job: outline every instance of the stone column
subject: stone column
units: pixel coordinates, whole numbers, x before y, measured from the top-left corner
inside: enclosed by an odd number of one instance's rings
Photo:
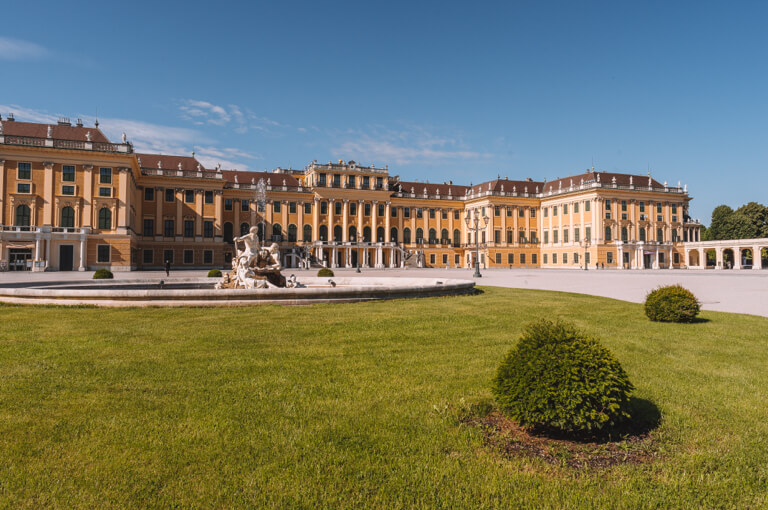
[[[371,239],[373,243],[379,242],[376,235],[377,225],[377,212],[378,206],[377,208],[378,201],[373,201],[371,209]]]
[[[320,240],[319,233],[319,200],[316,196],[313,199],[313,206],[312,215],[313,213],[312,224],[313,231],[312,234],[313,240]]]
[[[43,218],[42,225],[47,226],[53,226],[54,224],[53,220],[54,216],[53,211],[53,206],[55,193],[54,188],[54,162],[45,162],[43,163],[45,170],[43,192]]]
[[[513,246],[517,246],[519,242],[519,227],[518,223],[519,213],[519,206],[513,208]]]
[[[86,271],[86,256],[87,254],[86,249],[86,245],[87,233],[88,229],[82,227],[80,238],[80,261],[78,271]]]
[[[348,226],[349,220],[349,199],[343,199],[343,206],[342,229],[342,241],[346,243],[346,242],[350,241],[349,236],[349,224]]]
[[[223,236],[222,230],[223,226],[223,190],[215,190],[214,193],[215,210],[214,229],[214,233],[216,238],[220,241]]]
[[[92,175],[93,165],[83,165],[83,172],[84,176],[83,181],[83,198],[84,202],[83,215],[83,226],[88,227],[93,227],[93,177]]]
[[[304,220],[303,216],[304,212],[304,204],[300,202],[297,205],[297,242],[303,242],[303,234]]]
[[[702,270],[706,268],[706,254],[704,249],[703,248],[699,248],[698,250],[699,254],[699,266]]]
[[[129,223],[130,219],[131,194],[129,187],[129,174],[132,170],[127,167],[118,167],[118,188],[116,197],[117,217],[117,227],[118,233],[124,234],[128,234],[130,229]]]
[[[163,188],[157,187],[155,189],[156,212],[155,225],[155,233],[156,240],[160,240],[164,233],[163,224],[163,203],[164,199],[163,192],[164,192]]]
[[[761,248],[758,246],[752,246],[753,254],[753,261],[752,270],[758,270],[762,269],[762,265]]]
[[[401,207],[398,216],[398,235],[397,242],[401,244],[402,244],[403,240],[404,218],[404,208]]]
[[[364,201],[359,199],[358,203],[357,214],[357,233],[362,241],[363,229],[364,202]]]
[[[203,230],[204,190],[200,189],[195,189],[195,209],[196,213],[195,222],[195,234],[197,243],[202,241]]]
[[[184,190],[180,188],[175,188],[176,209],[175,234],[177,238],[176,241],[181,241],[183,234],[183,216],[182,209],[184,194]]]
[[[743,249],[739,246],[732,248],[734,259],[733,269],[741,269],[741,251]]]
[[[283,241],[287,241],[288,239],[289,222],[288,209],[289,205],[288,201],[281,201],[281,215],[282,231]],[[297,236],[298,238],[298,231]]]
[[[241,204],[233,198],[233,237],[238,237],[240,234],[240,216]]]
[[[384,241],[386,242],[391,241],[390,235],[391,215],[391,202],[387,201],[385,204],[385,230]]]

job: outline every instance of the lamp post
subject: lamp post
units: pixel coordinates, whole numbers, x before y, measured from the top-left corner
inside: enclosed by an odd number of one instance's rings
[[[480,227],[480,217],[478,209],[474,209],[474,214],[468,214],[465,218],[466,227],[470,230],[474,230],[475,236],[475,243],[476,247],[475,256],[475,272],[473,276],[477,278],[482,276],[479,269],[479,229],[488,227],[489,217],[484,215],[482,218],[484,226]]]
[[[357,258],[356,256],[357,266],[356,273],[361,273],[360,264],[360,250],[359,248],[360,242],[362,238],[361,234],[358,232],[356,233],[357,249]]]
[[[584,270],[587,271],[588,269],[588,260],[587,262],[588,249],[590,245],[590,239],[585,237],[582,243],[583,243],[584,249]]]
[[[264,179],[260,178],[257,184],[255,195],[256,200],[258,205],[258,209],[261,217],[261,242],[264,243],[266,242],[265,221],[266,209],[265,205],[266,201],[266,185]]]

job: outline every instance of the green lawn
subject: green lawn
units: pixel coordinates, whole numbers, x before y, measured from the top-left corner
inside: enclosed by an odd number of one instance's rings
[[[276,307],[157,309],[113,309],[0,306],[0,508],[216,507],[395,508],[406,507],[764,507],[768,506],[768,319],[704,311],[705,322],[683,325],[649,323],[639,305],[595,297],[539,291],[485,288],[482,295],[355,304]],[[599,337],[617,355],[636,387],[635,396],[655,402],[662,414],[657,461],[590,470],[557,466],[532,458],[508,458],[483,446],[482,433],[436,413],[433,408],[490,396],[489,385],[497,365],[527,322],[538,317],[565,318]]]

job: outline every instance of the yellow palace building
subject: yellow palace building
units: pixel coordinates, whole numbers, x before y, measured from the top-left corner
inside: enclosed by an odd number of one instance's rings
[[[690,198],[685,187],[662,184],[647,176],[591,171],[550,181],[496,179],[472,186],[403,181],[384,168],[361,165],[353,161],[321,164],[314,160],[302,170],[278,168],[271,172],[251,172],[205,168],[195,157],[136,153],[124,134],[120,143],[111,142],[99,129],[62,119],[55,125],[21,122],[10,117],[0,122],[0,270],[92,270],[105,267],[114,271],[161,268],[169,260],[175,268],[227,268],[235,252],[233,238],[256,226],[265,242],[278,244],[285,267],[357,267],[392,268],[406,266],[471,268],[477,258],[483,267],[580,268],[585,264],[627,269],[685,267],[684,241],[699,241],[699,225],[687,216]]]

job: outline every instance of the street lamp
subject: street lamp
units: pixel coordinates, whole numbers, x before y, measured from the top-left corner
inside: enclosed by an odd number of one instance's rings
[[[587,262],[588,249],[590,245],[590,239],[586,237],[585,237],[582,242],[584,247],[584,271],[588,270],[588,260]]]
[[[475,254],[475,270],[474,277],[478,278],[482,276],[479,269],[479,230],[487,227],[489,221],[489,217],[485,215],[482,218],[484,226],[480,227],[480,217],[478,209],[474,209],[474,214],[472,215],[468,214],[465,218],[465,222],[469,231],[474,230],[475,236],[476,253]]]

